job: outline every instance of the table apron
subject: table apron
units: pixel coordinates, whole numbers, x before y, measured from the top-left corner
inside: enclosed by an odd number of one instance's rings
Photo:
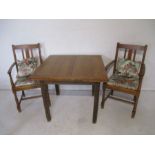
[[[68,85],[94,85],[100,83],[105,83],[103,82],[53,82],[41,80],[41,81],[38,82],[44,82],[46,84],[55,84]]]

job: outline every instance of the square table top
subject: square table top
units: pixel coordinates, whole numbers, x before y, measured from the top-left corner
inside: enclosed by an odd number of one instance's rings
[[[58,82],[70,82],[76,83],[80,82],[83,83],[102,82],[106,82],[107,80],[107,76],[104,64],[103,65],[102,57],[99,55],[50,55],[43,63],[43,64],[38,67],[30,77],[31,80],[46,81],[55,83]]]

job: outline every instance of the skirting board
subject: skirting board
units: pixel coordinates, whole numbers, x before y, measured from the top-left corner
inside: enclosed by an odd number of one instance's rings
[[[60,89],[63,90],[87,90],[89,91],[93,88],[91,86],[85,85],[69,85],[65,84],[67,85],[60,85]],[[155,89],[151,88],[142,88],[142,90],[147,91],[155,91]],[[11,88],[7,87],[1,87],[0,90],[11,90]],[[55,89],[54,85],[49,85],[49,90],[54,90]],[[102,86],[100,86],[101,91],[102,90]]]

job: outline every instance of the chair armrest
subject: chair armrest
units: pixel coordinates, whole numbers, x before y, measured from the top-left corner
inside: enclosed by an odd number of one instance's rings
[[[145,74],[145,64],[142,64],[141,69],[139,75],[140,79],[141,77],[142,79]]]
[[[106,67],[105,68],[107,72],[109,71],[114,64],[115,60],[114,60],[110,62],[106,65]]]
[[[9,76],[10,75],[12,71],[12,70],[16,63],[14,62],[10,67],[8,71]]]

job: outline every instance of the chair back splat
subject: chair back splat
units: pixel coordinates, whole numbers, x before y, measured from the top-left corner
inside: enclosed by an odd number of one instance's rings
[[[20,60],[22,59],[26,59],[36,57],[38,57],[40,61],[40,63],[41,65],[43,61],[42,60],[40,45],[40,43],[36,44],[32,44],[18,45],[12,45],[12,47],[14,58],[16,64],[16,68],[18,72],[18,67],[17,62],[20,58]]]
[[[117,43],[115,58],[114,69],[113,73],[114,72],[116,71],[116,65],[119,58],[122,58],[135,61],[139,61],[143,66],[145,59],[145,57],[147,49],[147,45],[143,46],[139,45],[135,45],[125,44]]]

